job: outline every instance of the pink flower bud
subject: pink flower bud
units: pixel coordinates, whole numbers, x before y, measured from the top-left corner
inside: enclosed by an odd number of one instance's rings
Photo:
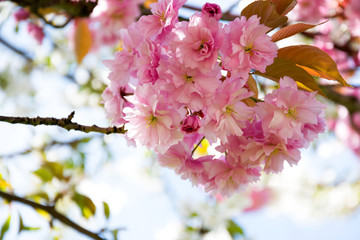
[[[197,116],[193,115],[188,115],[183,122],[182,127],[181,125],[181,130],[187,134],[197,132],[198,130],[201,126],[201,122],[199,118]]]
[[[16,21],[16,22],[20,22],[20,21],[28,19],[30,15],[28,11],[23,8],[22,8],[18,10],[14,13],[14,17]]]
[[[210,17],[215,17],[219,21],[222,15],[222,11],[219,5],[212,3],[207,3],[203,6],[202,11],[202,13],[209,16]]]
[[[33,38],[37,40],[39,44],[41,44],[44,37],[44,33],[42,28],[34,23],[30,22],[29,22],[27,26],[27,29],[29,33]]]

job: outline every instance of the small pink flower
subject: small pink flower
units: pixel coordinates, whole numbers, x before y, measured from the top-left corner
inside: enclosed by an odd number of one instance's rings
[[[104,101],[104,106],[106,114],[108,119],[111,119],[111,123],[116,126],[122,125],[122,124],[126,123],[124,116],[123,109],[126,107],[134,107],[132,106],[134,105],[124,98],[126,94],[129,94],[134,92],[130,87],[126,86],[119,86],[121,85],[114,83],[116,82],[112,82],[105,90],[101,95]]]
[[[134,95],[127,98],[134,104],[133,108],[124,108],[125,117],[124,119],[129,122],[125,125],[128,131],[128,137],[134,139],[138,145],[142,145],[152,149],[159,153],[163,153],[172,145],[180,141],[184,137],[179,128],[182,117],[181,116],[185,113],[185,109],[176,110],[169,107],[164,99],[160,94],[157,86],[150,84],[144,84],[137,87]]]
[[[220,19],[222,15],[222,11],[219,5],[212,3],[207,3],[203,6],[202,11],[202,13],[210,17],[214,17],[215,19],[220,20]]]
[[[207,24],[201,16],[193,15],[188,22],[181,22],[176,25],[172,32],[172,40],[170,44],[173,54],[181,64],[188,68],[196,69],[197,67],[200,71],[207,72],[212,71],[217,64],[218,52],[223,39],[223,35],[220,27],[216,33],[209,29]]]
[[[270,30],[270,28],[260,23],[259,18],[255,15],[247,19],[243,16],[234,20],[227,25],[225,25],[225,38],[224,43],[221,48],[222,58],[222,62],[225,69],[230,70],[232,74],[237,74],[244,79],[248,79],[248,74],[251,69],[255,69],[261,72],[265,72],[265,68],[272,63],[277,54],[277,47],[275,43],[271,41],[270,37],[266,35],[266,32]]]
[[[213,193],[219,193],[223,195],[228,196],[232,195],[234,192],[238,192],[242,190],[250,183],[259,180],[260,174],[260,168],[248,168],[245,166],[240,165],[236,166],[232,166],[225,161],[214,159],[213,161],[205,163],[205,167],[208,173],[209,181],[205,184],[205,188],[207,192],[211,191]]]
[[[207,117],[206,123],[204,125],[204,133],[207,139],[214,141],[218,138],[224,143],[228,143],[228,136],[232,135],[241,136],[243,133],[242,128],[246,126],[246,121],[253,117],[253,109],[247,106],[242,100],[251,96],[253,94],[244,87],[245,81],[227,79],[223,83],[215,95],[213,103],[209,106],[206,113]]]
[[[201,122],[200,118],[194,115],[188,115],[183,121],[181,128],[182,131],[187,134],[197,132],[201,126]]]
[[[18,22],[28,19],[30,15],[28,11],[23,8],[21,8],[17,10],[14,14],[15,21]]]
[[[45,35],[44,36],[43,28],[42,28],[36,24],[32,22],[28,22],[27,27],[27,29],[30,35],[40,44],[41,44]]]
[[[271,133],[277,135],[286,141],[292,138],[299,139],[303,139],[303,133],[302,133],[305,124],[310,124],[317,125],[319,121],[319,117],[322,113],[325,106],[316,100],[316,92],[311,92],[299,91],[294,80],[288,77],[280,78],[280,88],[265,96],[265,101],[257,104],[256,112],[262,121],[262,126],[265,134]]]
[[[152,15],[144,16],[140,17],[139,23],[145,35],[151,38],[153,38],[157,41],[162,41],[171,31],[171,30],[178,21],[178,11],[181,7],[187,0],[160,0],[156,3],[150,4]]]
[[[252,202],[250,206],[243,210],[246,212],[257,210],[265,206],[271,200],[272,194],[271,189],[269,188],[265,188],[263,189],[252,189],[250,194],[250,198]]]
[[[220,68],[214,68],[214,70],[206,74],[197,69],[187,68],[177,61],[173,59],[166,61],[160,61],[160,65],[158,69],[160,78],[172,85],[172,87],[168,86],[164,91],[166,91],[173,103],[177,103],[181,105],[184,105],[192,110],[197,111],[201,110],[210,104],[216,90],[221,83],[220,79],[221,75]]]
[[[94,9],[90,17],[90,29],[95,33],[93,34],[95,41],[95,48],[104,45],[112,45],[118,42],[120,37],[119,33],[119,29],[129,26],[131,23],[135,22],[140,13],[138,5],[140,4],[140,0],[125,1],[113,0],[99,0],[97,5]]]

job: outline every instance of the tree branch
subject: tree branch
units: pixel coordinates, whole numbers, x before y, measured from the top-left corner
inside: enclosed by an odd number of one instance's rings
[[[64,215],[60,213],[56,210],[54,206],[50,206],[42,205],[38,203],[22,198],[18,196],[1,191],[0,192],[0,197],[1,197],[9,201],[9,202],[14,201],[22,203],[31,207],[35,209],[40,209],[47,212],[48,213],[54,218],[58,220],[72,228],[85,235],[88,236],[93,239],[98,240],[103,240],[105,239],[99,236],[99,235],[84,228],[80,226],[76,223],[71,220]]]
[[[105,134],[117,133],[124,134],[126,131],[123,126],[121,127],[109,127],[105,128],[99,127],[95,125],[89,126],[82,125],[72,122],[72,118],[74,117],[75,112],[73,111],[67,118],[63,118],[59,119],[55,118],[49,118],[37,117],[33,118],[25,117],[18,117],[0,116],[0,121],[6,122],[14,124],[18,123],[36,126],[39,125],[49,125],[58,126],[63,128],[69,131],[74,130],[80,131],[88,133],[89,132],[97,132]]]
[[[33,59],[27,55],[24,51],[20,50],[6,41],[2,38],[0,36],[0,43],[1,43],[10,49],[24,58],[29,62],[33,62]]]

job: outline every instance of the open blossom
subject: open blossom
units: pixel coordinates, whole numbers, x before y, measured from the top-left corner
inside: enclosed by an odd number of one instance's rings
[[[145,84],[137,87],[134,96],[130,96],[129,100],[134,104],[133,108],[124,108],[125,120],[129,122],[126,126],[128,133],[128,137],[134,139],[137,144],[153,149],[158,152],[165,152],[169,147],[182,139],[183,135],[180,131],[179,125],[182,119],[181,114],[181,110],[170,109],[159,94],[159,92],[153,84]]]
[[[277,54],[277,47],[275,43],[271,41],[270,37],[266,35],[266,32],[270,30],[270,28],[260,23],[259,18],[255,15],[247,19],[243,15],[240,19],[236,19],[225,26],[225,39],[221,49],[223,66],[226,70],[230,70],[232,74],[237,74],[244,79],[248,79],[248,73],[252,68],[261,72],[265,72],[265,68],[272,63]]]
[[[160,0],[156,3],[150,4],[152,15],[144,16],[140,17],[139,23],[145,35],[156,40],[163,40],[167,34],[171,32],[171,30],[178,21],[178,11],[181,7],[187,0]]]
[[[280,88],[265,96],[265,101],[262,103],[258,103],[256,110],[257,115],[262,119],[262,125],[265,133],[271,133],[277,135],[286,141],[291,138],[300,139],[304,137],[302,132],[305,124],[309,124],[318,125],[318,117],[322,112],[325,105],[319,102],[315,99],[316,93],[312,92],[298,91],[297,86],[294,80],[288,77],[285,77],[280,80]]]
[[[220,48],[223,38],[223,34],[221,34],[222,28],[217,28],[218,31],[215,33],[208,27],[206,22],[201,16],[193,15],[188,22],[181,22],[176,25],[172,32],[172,40],[170,44],[173,54],[181,64],[188,68],[197,68],[204,72],[212,71],[217,63],[218,53],[218,49]]]
[[[207,108],[207,120],[204,127],[205,136],[209,139],[214,141],[218,138],[225,143],[228,141],[228,136],[233,135],[240,136],[244,133],[241,128],[245,126],[246,121],[253,117],[253,109],[249,107],[243,102],[241,100],[248,98],[253,94],[243,87],[245,83],[244,81],[239,81],[228,79],[226,79],[218,90],[214,98],[214,102]]]
[[[223,195],[228,196],[236,192],[243,190],[248,183],[253,182],[259,180],[260,174],[260,168],[250,168],[241,165],[233,166],[225,161],[215,159],[211,162],[204,163],[207,169],[209,180],[205,185],[206,192],[220,193]]]
[[[102,96],[105,110],[108,119],[111,119],[111,123],[116,126],[122,125],[122,124],[126,123],[125,119],[124,118],[125,114],[123,113],[123,109],[126,107],[133,107],[133,104],[126,99],[125,97],[126,95],[135,92],[128,85],[122,86],[118,83],[113,81],[104,91],[101,96]]]
[[[95,48],[102,45],[106,44],[108,45],[112,44],[116,44],[120,37],[119,33],[119,29],[126,27],[133,23],[140,14],[138,5],[143,1],[141,0],[124,1],[114,0],[99,0],[90,17],[90,29],[95,32],[93,34],[95,41]]]
[[[220,68],[214,68],[214,70],[208,73],[204,73],[198,69],[194,69],[184,66],[176,60],[170,60],[166,61],[164,60],[160,62],[160,67],[158,68],[159,74],[164,81],[168,82],[172,87],[168,86],[165,90],[169,95],[169,98],[175,103],[183,104],[184,105],[192,110],[197,111],[201,110],[211,103],[211,101],[216,90],[222,82],[220,80],[221,76]]]

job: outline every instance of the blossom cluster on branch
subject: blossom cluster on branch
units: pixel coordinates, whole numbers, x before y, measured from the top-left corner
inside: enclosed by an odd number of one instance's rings
[[[241,16],[225,25],[219,22],[222,12],[218,5],[207,3],[203,6],[202,12],[197,12],[187,21],[178,22],[178,10],[187,1],[181,0],[162,0],[151,5],[152,15],[140,17],[139,21],[120,31],[121,43],[121,51],[116,52],[115,59],[103,62],[110,70],[109,78],[111,82],[102,95],[107,114],[114,125],[125,125],[128,140],[137,145],[148,147],[157,153],[160,165],[172,168],[184,179],[188,179],[195,185],[204,186],[206,191],[228,195],[240,190],[249,183],[259,180],[262,171],[268,173],[281,171],[286,160],[291,166],[300,160],[300,148],[307,147],[316,136],[326,128],[323,113],[324,105],[317,101],[315,92],[300,91],[292,78],[285,76],[280,79],[280,88],[266,95],[264,100],[257,99],[257,87],[251,73],[256,71],[262,73],[274,62],[278,48],[267,34],[272,29],[261,23],[261,19],[255,15],[249,17]],[[219,154],[194,158],[194,152],[204,140],[208,140],[216,149]]]

